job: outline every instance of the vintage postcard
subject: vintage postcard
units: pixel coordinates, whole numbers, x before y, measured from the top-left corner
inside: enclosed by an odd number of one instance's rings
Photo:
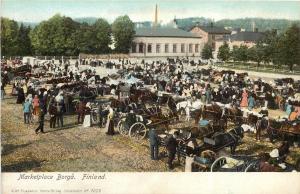
[[[159,0],[155,1],[141,0],[1,0],[1,186],[1,194],[102,193],[147,193],[151,194],[188,193],[300,193],[300,1],[210,0]]]

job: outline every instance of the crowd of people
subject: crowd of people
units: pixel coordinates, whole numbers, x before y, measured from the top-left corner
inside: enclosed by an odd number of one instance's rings
[[[192,119],[191,112],[194,108],[193,103],[198,101],[205,105],[209,105],[215,102],[231,107],[254,112],[257,107],[262,107],[258,113],[261,117],[268,118],[268,109],[282,109],[286,114],[282,119],[298,124],[300,117],[300,111],[299,96],[294,95],[299,91],[298,86],[289,82],[285,82],[280,85],[280,89],[274,81],[268,83],[262,79],[252,79],[246,74],[240,74],[230,71],[216,71],[212,69],[199,69],[199,67],[191,67],[189,58],[182,60],[178,58],[174,60],[169,59],[162,61],[155,61],[131,59],[113,60],[104,62],[96,59],[86,59],[76,60],[74,64],[67,60],[56,63],[53,59],[33,66],[32,72],[38,68],[42,68],[47,73],[51,73],[52,77],[47,79],[66,78],[67,82],[74,83],[81,81],[88,84],[88,88],[92,85],[98,89],[101,88],[101,95],[112,94],[116,99],[120,99],[120,85],[129,84],[130,89],[130,93],[141,88],[145,88],[159,97],[164,94],[168,94],[180,99],[184,99],[188,102],[185,108],[186,121],[188,122]],[[9,80],[8,72],[4,71],[2,76],[1,87],[1,99],[4,99],[6,85],[12,82],[12,89],[11,94],[17,96],[16,104],[23,104],[24,123],[29,124],[37,120],[39,124],[35,131],[37,133],[45,133],[44,127],[45,119],[45,115],[49,117],[49,128],[64,127],[64,120],[65,114],[68,114],[75,110],[77,114],[77,124],[83,125],[83,127],[90,127],[92,124],[92,106],[93,100],[80,95],[75,107],[72,99],[59,83],[45,84],[38,81],[30,74],[25,74],[23,79],[17,80]],[[99,127],[106,127],[108,135],[115,135],[114,128],[115,124],[114,120],[117,110],[110,105],[104,105],[102,104],[97,107],[97,112],[99,119],[98,123]],[[178,132],[174,132],[165,143],[169,153],[168,166],[172,170],[177,146]],[[156,160],[158,159],[159,138],[152,128],[149,132],[151,159]],[[106,69],[113,70],[111,75],[108,73],[97,75],[96,66]],[[256,129],[257,139],[260,139],[260,130]],[[125,83],[129,80],[134,78],[134,82],[130,83]],[[112,78],[112,74],[117,74],[117,79]],[[109,88],[109,91],[105,93],[103,88]],[[132,108],[129,108],[128,115],[130,115]],[[101,82],[96,82],[102,77]],[[109,85],[112,80],[115,82]],[[85,70],[81,70],[84,65]],[[81,93],[84,89],[80,89]]]

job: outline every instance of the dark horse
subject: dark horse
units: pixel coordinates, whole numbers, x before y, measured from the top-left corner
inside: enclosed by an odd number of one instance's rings
[[[223,109],[216,104],[212,104],[211,106],[204,106],[200,109],[195,111],[194,116],[195,120],[195,124],[199,124],[197,123],[201,120],[200,119],[212,120],[213,122],[218,124],[223,123],[225,128],[226,126],[227,128],[227,109]]]
[[[235,152],[235,150],[239,142],[244,136],[242,127],[237,127],[227,132],[222,132],[220,133],[218,132],[213,135],[211,139],[214,141],[213,150],[217,150],[221,149],[225,147],[230,147],[231,153],[232,154],[236,153]]]

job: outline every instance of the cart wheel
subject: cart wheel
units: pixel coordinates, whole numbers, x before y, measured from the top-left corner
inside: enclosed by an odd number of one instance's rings
[[[144,139],[146,137],[146,133],[147,131],[146,127],[143,123],[139,122],[138,122],[134,124],[130,127],[129,134],[130,137],[135,139],[138,140]]]
[[[258,167],[257,162],[253,162],[251,163],[246,167],[245,172],[259,172],[259,171]]]
[[[223,166],[226,162],[226,158],[225,157],[221,157],[217,159],[216,159],[211,166],[211,172],[217,172],[218,169]]]
[[[119,122],[117,126],[118,130],[121,135],[127,136],[128,134],[128,129],[127,131],[124,125],[124,121],[122,120],[120,121]]]

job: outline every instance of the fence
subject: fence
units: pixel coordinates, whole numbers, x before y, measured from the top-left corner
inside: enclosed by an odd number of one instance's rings
[[[226,68],[242,70],[249,71],[265,72],[270,73],[276,73],[292,75],[300,75],[300,66],[294,65],[292,73],[290,70],[289,66],[282,65],[280,66],[269,64],[262,64],[258,67],[256,63],[240,63],[228,62],[228,63],[221,64],[223,63],[218,63],[218,66]]]

